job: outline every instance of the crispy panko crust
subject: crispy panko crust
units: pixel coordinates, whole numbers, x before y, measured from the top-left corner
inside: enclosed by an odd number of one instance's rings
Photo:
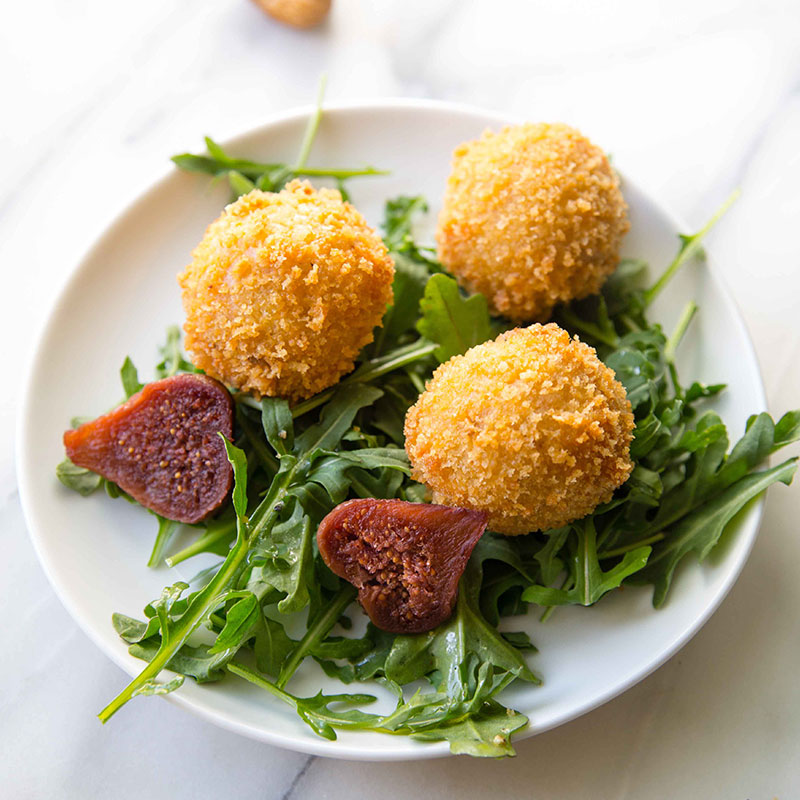
[[[405,421],[406,449],[413,468],[412,476],[432,489],[434,502],[489,512],[489,528],[503,534],[520,534],[559,527],[590,513],[596,506],[610,499],[614,490],[627,479],[633,467],[629,453],[634,420],[624,388],[597,357],[595,350],[552,323],[511,330],[440,365],[415,405],[410,408]]]
[[[353,368],[356,355],[371,340],[392,297],[393,263],[383,242],[355,208],[342,200],[338,191],[327,189],[314,190],[308,182],[293,180],[279,194],[254,190],[235,201],[211,224],[193,254],[193,261],[178,278],[184,294],[186,344],[196,366],[227,384],[259,396],[278,396],[298,401],[328,387]]]
[[[516,322],[546,321],[556,303],[581,298],[597,292],[618,264],[620,240],[630,227],[618,180],[603,151],[571,127],[561,124],[527,124],[505,128],[499,133],[485,132],[481,138],[461,145],[455,151],[436,234],[440,261],[466,289],[486,295],[492,311]]]

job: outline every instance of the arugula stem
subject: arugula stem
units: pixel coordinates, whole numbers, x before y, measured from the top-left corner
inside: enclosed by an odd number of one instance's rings
[[[354,599],[356,592],[352,585],[346,583],[331,601],[328,607],[314,622],[308,629],[302,640],[289,656],[281,669],[277,684],[278,689],[284,687],[315,644],[325,636],[333,627],[341,615]]]
[[[669,361],[667,364],[675,396],[680,399],[684,399],[684,392],[680,383],[676,367],[673,361]]]
[[[686,305],[678,322],[674,331],[667,342],[664,351],[665,360],[669,363],[673,363],[677,349],[691,322],[698,309],[697,304],[693,301],[689,301]]]
[[[163,558],[163,555],[178,525],[176,521],[167,519],[156,514],[158,521],[158,532],[147,566],[153,568],[159,565]]]
[[[666,534],[661,532],[630,544],[597,554],[598,559],[605,559],[622,555],[641,546],[645,546],[664,539]]]
[[[213,613],[209,615],[209,620],[221,631],[227,621],[222,617],[217,614]]]
[[[406,370],[406,373],[411,381],[414,387],[421,395],[425,390],[425,386],[424,382],[420,376],[415,372],[411,370]]]
[[[540,622],[544,623],[551,617],[556,607],[555,605],[549,605],[540,616]],[[559,588],[562,590],[566,588],[571,579],[571,575],[567,572],[564,577]]]
[[[182,562],[204,551],[213,545],[228,537],[235,531],[236,525],[236,520],[232,519],[228,525],[221,526],[212,531],[207,533],[182,550],[165,560],[168,567],[173,567]]]
[[[305,167],[320,123],[322,112],[322,107],[327,81],[327,77],[324,73],[320,78],[319,82],[316,107],[306,127],[303,139],[296,164],[294,169],[295,173]]]
[[[723,204],[700,231],[690,237],[683,237],[683,244],[675,258],[652,287],[646,290],[643,295],[645,307],[649,306],[684,264],[700,251],[702,240],[711,229],[727,211],[736,200],[741,192],[737,189],[729,195]]]
[[[296,709],[297,709],[297,701],[292,695],[284,691],[275,684],[253,671],[243,665],[236,662],[229,662],[226,666],[231,673],[240,677],[266,690],[285,703]]]
[[[616,348],[619,344],[619,337],[615,336],[612,338],[594,324],[581,319],[574,314],[569,308],[562,308],[560,314],[564,320],[573,328],[588,335],[597,340],[611,347]]]
[[[380,170],[373,167],[353,168],[349,169],[321,168],[315,168],[305,167],[301,169],[293,171],[293,175],[307,177],[330,177],[340,179],[346,179],[355,177],[376,176],[381,176],[390,174],[389,170]]]
[[[642,328],[627,314],[619,314],[618,319],[632,332],[641,332]]]
[[[374,359],[380,356],[385,340],[387,328],[386,324],[382,324],[379,329],[371,348],[372,358]]]
[[[583,593],[582,601],[583,605],[591,605],[591,597],[590,593],[591,577],[590,572],[592,559],[596,556],[596,529],[593,518],[590,516],[584,520],[584,534],[583,541],[578,543],[583,549],[583,555],[579,562],[583,564],[583,580],[579,582],[579,588],[582,584],[583,589]],[[578,581],[578,577],[576,574],[576,581]]]
[[[226,665],[228,671],[267,691],[288,705],[299,711],[299,704],[298,699],[267,679],[240,663],[233,661]],[[318,711],[315,715],[332,727],[347,729],[368,729],[383,733],[405,735],[408,731],[396,731],[382,727],[386,721],[391,721],[392,716],[408,716],[407,708],[402,708],[403,714],[399,715],[395,712],[387,717],[374,716],[375,725],[365,725],[363,720],[350,721],[342,718],[329,715],[322,711]],[[368,695],[354,695],[352,699],[368,702],[374,701],[374,696]]]

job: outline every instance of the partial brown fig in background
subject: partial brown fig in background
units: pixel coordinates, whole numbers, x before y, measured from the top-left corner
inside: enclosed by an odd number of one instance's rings
[[[258,6],[275,19],[285,24],[298,28],[311,28],[321,23],[327,15],[331,6],[331,0],[254,0]]]

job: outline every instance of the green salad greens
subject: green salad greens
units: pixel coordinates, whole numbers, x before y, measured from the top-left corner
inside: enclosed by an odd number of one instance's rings
[[[560,604],[592,605],[623,584],[650,584],[656,608],[666,602],[677,566],[689,556],[703,561],[737,513],[774,482],[791,483],[797,459],[764,468],[769,455],[800,437],[800,410],[785,414],[776,424],[767,413],[753,415],[732,449],[724,422],[704,405],[725,387],[680,382],[674,355],[697,307],[690,302],[675,332],[668,336],[647,317],[649,305],[681,266],[698,253],[704,233],[682,238],[677,258],[654,284],[649,284],[647,264],[624,260],[599,295],[559,308],[554,320],[592,345],[623,384],[635,412],[634,471],[612,499],[587,517],[562,528],[510,538],[487,532],[476,547],[461,580],[455,612],[447,622],[427,634],[396,635],[356,624],[355,589],[330,571],[317,553],[315,532],[322,517],[351,496],[427,501],[425,488],[412,481],[403,441],[403,419],[437,365],[500,333],[508,324],[490,317],[485,297],[467,296],[412,234],[412,220],[427,209],[422,197],[398,197],[387,202],[383,236],[395,260],[394,301],[353,373],[331,388],[292,407],[282,398],[259,401],[235,393],[235,441],[225,443],[236,481],[229,506],[211,520],[196,526],[194,543],[176,552],[171,544],[178,524],[161,518],[149,565],[177,565],[201,553],[217,554],[219,562],[190,582],[176,581],[145,607],[142,621],[114,613],[113,625],[133,655],[147,662],[143,670],[98,716],[105,722],[135,695],[164,694],[178,689],[187,676],[200,683],[245,679],[286,704],[319,736],[335,740],[337,730],[367,730],[449,743],[452,752],[480,756],[513,756],[512,735],[527,725],[527,717],[503,704],[502,691],[514,681],[540,682],[528,658],[536,649],[525,632],[498,631],[499,620],[527,613],[533,606],[544,619]],[[256,187],[275,190],[296,175],[344,178],[376,174],[376,169],[316,170],[304,166],[319,118],[314,117],[296,165],[256,163],[231,157],[209,139],[207,155],[180,155],[174,159],[180,168],[225,177],[236,195]],[[293,675],[309,659],[344,685],[342,693],[301,697],[289,690]],[[83,495],[103,487],[114,497],[123,493],[111,483],[66,461],[58,467],[60,480]],[[171,328],[155,373],[158,378],[195,369],[181,353],[179,331]],[[376,697],[345,686],[375,681],[396,696],[396,708],[386,715],[365,711]],[[121,375],[126,397],[142,388],[135,366],[126,358]],[[178,675],[164,682],[157,680],[165,668]]]

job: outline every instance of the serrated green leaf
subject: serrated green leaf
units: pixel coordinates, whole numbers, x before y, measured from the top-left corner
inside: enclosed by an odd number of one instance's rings
[[[648,565],[637,577],[637,582],[654,583],[653,605],[657,607],[663,606],[676,567],[688,553],[695,553],[699,560],[703,560],[718,541],[726,526],[747,503],[775,482],[790,483],[797,467],[795,459],[791,459],[775,467],[743,477],[677,523],[664,541],[657,545]]]
[[[642,546],[625,553],[621,561],[608,570],[603,570],[598,559],[596,547],[596,532],[593,520],[589,517],[573,525],[577,538],[577,546],[571,560],[571,571],[573,586],[569,590],[537,585],[531,586],[523,591],[522,597],[525,601],[547,606],[553,606],[569,604],[592,605],[608,592],[619,587],[624,579],[644,568],[652,549],[648,546]]]
[[[310,599],[309,588],[313,573],[313,538],[314,530],[310,519],[299,502],[294,501],[291,516],[273,527],[269,535],[255,543],[253,549],[253,557],[259,565],[252,570],[254,577],[287,595],[278,603],[278,609],[283,613],[298,611],[308,605]]]
[[[515,756],[515,751],[511,743],[511,735],[527,726],[528,718],[518,712],[508,709],[495,701],[487,701],[478,712],[470,715],[457,722],[419,730],[413,733],[413,738],[424,741],[448,741],[451,753],[456,754],[493,758]]]
[[[417,324],[417,330],[424,336],[439,345],[435,352],[436,358],[442,363],[455,355],[462,354],[472,347],[492,338],[492,331],[486,298],[478,293],[466,298],[462,296],[455,280],[443,274],[435,274],[427,282],[423,297],[420,303],[421,317]]]

